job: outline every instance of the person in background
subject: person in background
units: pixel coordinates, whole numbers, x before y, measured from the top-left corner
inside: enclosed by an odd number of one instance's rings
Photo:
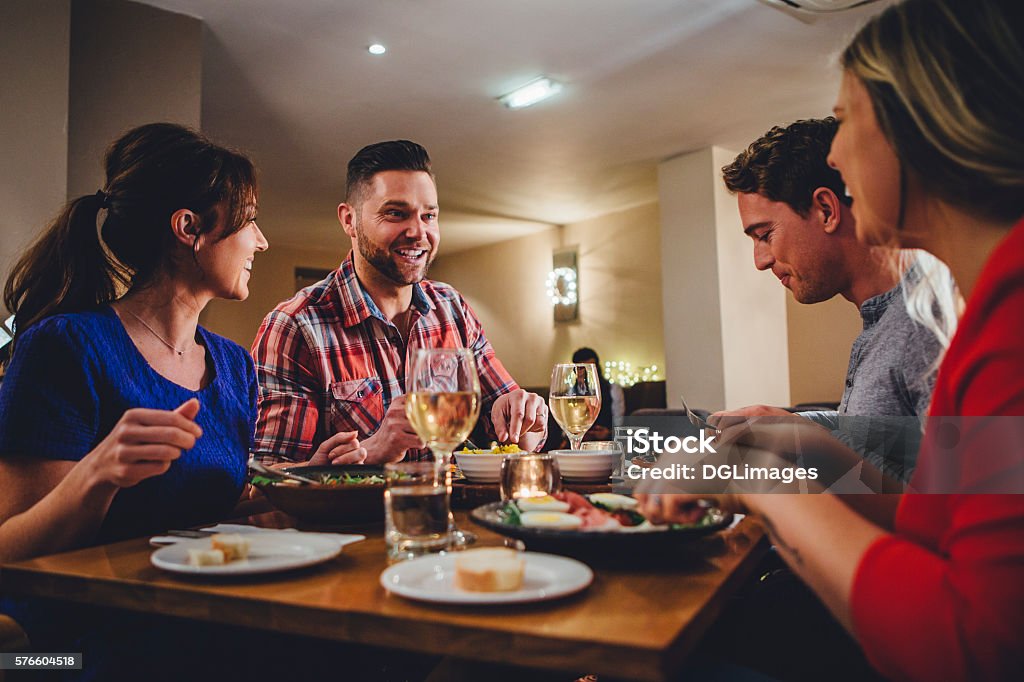
[[[753,240],[755,268],[772,272],[800,303],[815,304],[840,295],[858,308],[864,327],[853,344],[839,411],[807,413],[868,459],[877,468],[896,479],[910,479],[920,441],[920,418],[927,414],[938,361],[955,327],[955,290],[946,268],[929,255],[861,243],[857,238],[855,220],[841,175],[827,164],[827,155],[839,125],[833,117],[797,121],[787,126],[772,128],[722,169],[725,186],[736,195],[744,233]],[[790,416],[783,408],[759,405],[716,413],[715,417]],[[940,291],[934,311],[929,305],[924,322],[911,315],[919,306],[905,304],[906,298]]]
[[[858,641],[872,664],[887,678],[905,680],[1018,680],[1024,667],[1024,353],[1024,137],[1019,120],[1024,104],[1024,19],[1015,0],[907,0],[884,10],[859,31],[840,57],[844,75],[834,112],[840,124],[829,158],[849,189],[859,238],[867,243],[926,249],[948,265],[966,299],[966,307],[939,370],[919,463],[908,493],[901,495],[642,495],[643,508],[657,521],[690,514],[697,497],[761,518],[781,555]],[[784,455],[787,447],[771,429],[750,428],[740,435],[745,443]]]
[[[517,443],[523,450],[534,450],[544,443],[547,432],[547,407],[541,397],[521,389],[502,366],[471,307],[452,286],[425,279],[440,242],[437,189],[426,149],[408,140],[375,143],[360,150],[349,162],[345,202],[338,206],[338,219],[353,246],[339,268],[322,281],[304,289],[266,316],[251,347],[260,384],[256,448],[266,462],[303,461],[323,455],[334,463],[378,463],[421,456],[422,443],[405,416],[405,378],[418,348],[471,348],[474,354],[482,391],[481,415],[492,437],[504,443]],[[349,450],[352,434],[362,440],[358,451]]]
[[[593,426],[585,436],[584,440],[612,440],[616,423],[624,414],[624,395],[621,387],[608,381],[604,376],[602,366],[596,351],[588,347],[582,347],[573,352],[572,363],[589,363],[595,365],[599,380],[602,400],[601,409]]]

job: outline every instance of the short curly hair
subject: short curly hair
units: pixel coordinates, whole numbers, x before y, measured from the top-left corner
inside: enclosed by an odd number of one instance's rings
[[[813,192],[820,187],[829,187],[847,206],[851,203],[839,172],[828,166],[827,159],[833,138],[839,126],[834,117],[800,120],[785,127],[776,126],[755,141],[732,162],[721,169],[727,189],[734,193],[757,193],[773,201],[784,202],[800,215],[805,217],[811,207]]]

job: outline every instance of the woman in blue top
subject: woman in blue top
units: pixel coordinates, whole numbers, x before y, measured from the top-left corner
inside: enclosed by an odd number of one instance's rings
[[[256,223],[255,169],[246,157],[213,144],[190,130],[174,124],[150,124],[128,132],[107,150],[105,190],[73,200],[15,267],[3,293],[6,306],[15,313],[14,350],[0,392],[0,476],[5,494],[0,501],[0,559],[8,561],[217,518],[231,510],[242,494],[254,420],[256,389],[251,359],[242,347],[198,327],[199,314],[212,298],[245,299],[253,255],[268,246]],[[102,228],[97,232],[97,216],[103,213]]]
[[[224,517],[241,497],[254,427],[257,388],[252,362],[247,350],[198,326],[199,314],[212,298],[246,299],[254,255],[269,245],[256,224],[257,197],[254,166],[245,156],[216,145],[185,127],[159,122],[130,130],[106,152],[106,188],[71,202],[15,267],[4,291],[4,304],[16,314],[14,349],[0,392],[0,479],[5,494],[0,500],[0,560],[11,561],[121,537],[136,536]],[[339,434],[311,464],[360,448],[353,434]]]
[[[131,130],[110,146],[105,158],[106,184],[100,192],[73,200],[14,268],[4,290],[4,303],[16,316],[14,348],[0,392],[0,561],[13,561],[118,538],[148,534],[222,518],[241,498],[255,422],[257,387],[252,361],[247,350],[198,326],[200,313],[213,298],[245,300],[254,256],[269,247],[256,222],[257,194],[253,164],[241,154],[218,146],[187,128],[160,122]],[[89,625],[69,621],[67,610],[56,614],[43,601],[3,601],[0,610],[16,615],[35,646],[87,652],[85,678],[124,668],[123,654],[130,649],[152,652],[166,630],[148,636],[143,616],[83,614]],[[337,435],[309,462],[316,465],[361,448],[354,433]],[[139,664],[150,671],[152,656]]]

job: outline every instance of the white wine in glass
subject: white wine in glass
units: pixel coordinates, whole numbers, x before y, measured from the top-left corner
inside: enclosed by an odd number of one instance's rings
[[[452,491],[451,460],[453,450],[469,436],[478,418],[480,407],[480,387],[474,357],[469,349],[462,348],[418,349],[407,379],[406,415],[413,428],[433,454],[436,466],[442,469],[449,499]],[[454,519],[449,512],[449,540],[452,545],[465,544],[474,536],[455,528]]]
[[[468,391],[442,392],[416,391],[407,396],[406,414],[413,428],[435,455],[450,455],[455,448],[466,439],[476,423],[479,412],[479,394]]]
[[[595,365],[588,363],[580,364],[558,364],[553,368],[549,398],[549,405],[554,418],[569,439],[572,450],[579,450],[584,436],[593,424],[600,412],[601,402],[600,386]]]

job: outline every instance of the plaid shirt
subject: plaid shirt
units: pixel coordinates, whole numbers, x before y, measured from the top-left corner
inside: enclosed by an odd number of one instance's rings
[[[252,350],[259,383],[259,410],[254,451],[266,462],[307,461],[322,441],[340,431],[357,431],[361,440],[376,432],[393,398],[405,393],[406,368],[418,348],[472,348],[481,383],[482,414],[487,416],[496,397],[519,388],[494,353],[475,314],[459,293],[447,284],[426,280],[412,287],[412,320],[407,344],[394,324],[383,315],[357,279],[351,253],[336,271],[320,282],[302,290],[267,315],[256,336]],[[410,451],[409,457],[420,458],[425,452]]]

